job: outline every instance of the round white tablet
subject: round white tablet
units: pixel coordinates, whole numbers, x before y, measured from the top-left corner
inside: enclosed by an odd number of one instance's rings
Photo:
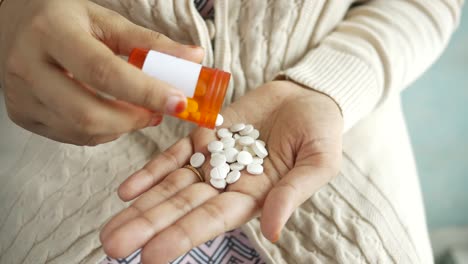
[[[190,165],[196,168],[198,168],[202,166],[205,161],[205,157],[202,153],[198,152],[197,152],[193,154],[190,159]]]
[[[252,132],[254,129],[253,125],[247,124],[246,126],[245,124],[244,130],[243,128],[240,132],[239,130],[239,134],[242,136],[245,136]]]
[[[255,142],[255,139],[251,137],[247,136],[243,136],[238,139],[238,143],[243,146],[249,146]]]
[[[222,142],[220,141],[213,141],[209,143],[207,147],[209,152],[213,153],[217,153],[222,151],[224,146]]]
[[[222,115],[220,113],[219,115],[218,113],[217,118],[215,122],[215,126],[217,126],[217,127],[222,125],[224,121],[224,119]]]
[[[215,167],[211,169],[210,174],[211,179],[225,179],[227,175],[228,171],[226,172],[224,168],[220,166],[221,167]]]
[[[252,163],[252,156],[249,152],[245,151],[242,151],[237,154],[237,162],[243,165],[250,165],[248,164]]]
[[[256,141],[251,147],[252,149],[258,157],[262,158],[262,159],[268,156],[268,152],[265,147],[260,143]]]
[[[222,170],[223,174],[227,175],[230,171],[230,167],[229,164],[225,163],[221,165],[217,168],[220,168]]]
[[[227,162],[231,163],[236,161],[237,160],[237,156],[239,152],[236,148],[229,148],[224,150],[224,155],[226,159]]]
[[[214,187],[218,189],[223,189],[225,188],[227,184],[225,180],[223,179],[217,179],[211,178],[210,180],[210,184]]]
[[[241,150],[249,152],[252,156],[252,157],[256,156],[256,154],[252,149],[251,147],[247,146],[246,146]]]
[[[231,170],[235,170],[242,171],[245,167],[245,165],[243,165],[237,162],[230,164],[230,168]]]
[[[210,165],[213,167],[217,167],[221,166],[221,165],[226,163],[226,156],[222,154],[221,154],[216,153],[211,156]]]
[[[230,127],[230,131],[233,132],[238,132],[244,129],[245,128],[245,124],[243,123],[239,123],[235,124]]]
[[[225,180],[226,180],[226,183],[231,184],[235,182],[240,179],[241,174],[238,170],[234,170],[230,172],[227,176]]]
[[[248,136],[249,136],[255,139],[258,139],[260,135],[259,131],[257,129],[253,129],[255,130],[251,130],[253,131],[249,133]]]
[[[258,175],[263,173],[263,166],[259,164],[252,164],[254,163],[247,165],[247,172],[253,175]]]
[[[253,157],[252,165],[253,164],[261,164],[259,165],[263,164],[263,159],[258,157]]]
[[[233,148],[235,146],[236,140],[234,138],[230,137],[225,137],[220,140],[223,144],[224,145],[224,149],[231,148]]]
[[[241,136],[238,134],[234,134],[233,137],[235,140],[239,139]]]
[[[233,136],[232,132],[231,132],[226,128],[222,128],[218,130],[217,129],[217,134],[218,138],[222,139],[223,138],[227,137],[231,137]]]
[[[266,143],[262,140],[256,140],[256,141],[265,147],[266,145]]]

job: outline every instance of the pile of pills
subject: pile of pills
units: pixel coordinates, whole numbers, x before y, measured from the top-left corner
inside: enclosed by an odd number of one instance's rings
[[[244,169],[250,174],[255,175],[259,175],[263,173],[263,159],[269,155],[264,141],[258,139],[260,135],[259,131],[249,124],[239,123],[233,125],[229,128],[223,128],[217,129],[216,133],[219,140],[213,141],[208,144],[207,148],[211,155],[210,164],[212,168],[210,172],[210,182],[213,187],[220,189],[224,189],[229,184],[231,184],[239,180],[241,173]],[[199,168],[205,163],[205,157],[202,153],[198,152],[191,156],[190,163],[194,168]],[[223,124],[223,117],[219,114],[216,123],[217,128]]]

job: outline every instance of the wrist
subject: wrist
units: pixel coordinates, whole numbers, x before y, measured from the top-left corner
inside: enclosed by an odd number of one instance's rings
[[[342,112],[340,107],[338,103],[331,96],[320,91],[316,90],[312,87],[309,87],[297,82],[291,80],[281,79],[272,82],[277,84],[273,85],[278,87],[278,88],[284,91],[287,98],[294,100],[298,98],[307,97],[313,97],[313,100],[321,104],[326,104],[330,107],[335,106],[342,117]]]

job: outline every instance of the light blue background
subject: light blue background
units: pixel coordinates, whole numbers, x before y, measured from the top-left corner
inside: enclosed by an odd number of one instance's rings
[[[439,60],[417,81],[403,93],[403,103],[409,130],[416,158],[424,196],[429,227],[433,229],[451,226],[468,226],[468,6],[465,4],[463,17],[459,28],[453,37],[447,49]]]

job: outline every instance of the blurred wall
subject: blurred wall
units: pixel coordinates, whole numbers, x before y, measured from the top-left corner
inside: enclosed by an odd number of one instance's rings
[[[465,5],[463,17],[459,28],[442,57],[417,81],[403,93],[403,104],[420,176],[430,230],[451,226],[468,226],[468,5]]]

